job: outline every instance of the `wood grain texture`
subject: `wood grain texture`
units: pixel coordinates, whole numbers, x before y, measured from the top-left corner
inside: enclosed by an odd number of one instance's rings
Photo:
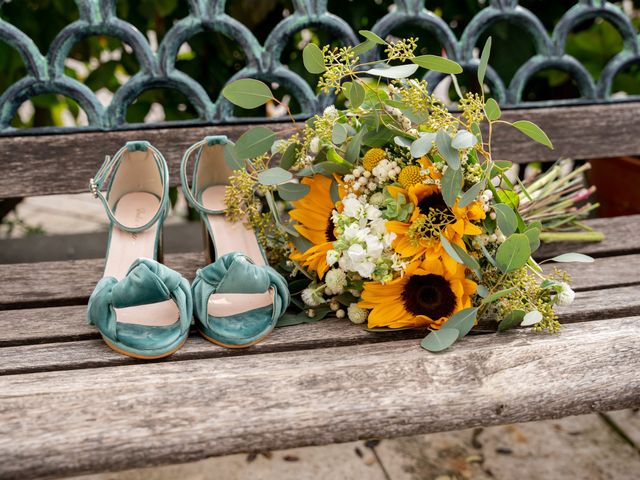
[[[131,365],[139,362],[117,354],[105,346],[96,329],[85,322],[85,306],[75,306],[40,309],[15,310],[0,312],[0,375],[127,365]],[[423,330],[373,333],[352,324],[348,321],[331,318],[319,322],[276,329],[267,340],[243,352],[221,348],[205,341],[194,331],[184,347],[168,360],[175,361],[288,351],[422,338],[427,333]],[[640,293],[637,286],[579,292],[572,306],[556,308],[562,324],[640,315]],[[474,333],[488,333],[496,330],[496,322],[490,318],[486,318],[474,329]]]
[[[440,356],[427,354],[412,340],[376,344],[293,352],[83,370],[0,377],[0,478],[41,478],[196,460],[210,456],[348,441],[365,438],[385,438],[477,426],[519,422],[636,406],[640,405],[640,342],[640,317],[568,325],[559,336],[531,336],[523,332],[468,338]]]
[[[173,186],[179,181],[178,168],[183,152],[193,143],[208,135],[225,134],[235,139],[252,125],[232,125],[173,127],[66,134],[0,136],[0,146],[3,174],[0,178],[0,198],[22,196],[84,192],[88,190],[88,183],[107,154],[112,154],[127,141],[134,139],[146,139],[160,149],[168,160]],[[521,163],[536,160],[549,161],[564,157],[584,159],[640,154],[640,102],[616,104],[509,110],[503,111],[503,118],[509,121],[528,119],[540,125],[548,134],[556,149],[550,150],[533,142],[515,129],[506,125],[500,125],[495,129],[494,144],[495,159],[503,159]],[[270,127],[278,131],[291,128],[289,123],[272,123]],[[58,175],[62,168],[66,175]]]
[[[23,308],[85,304],[102,274],[104,260],[78,260],[74,261],[46,262],[0,265],[0,310]],[[614,287],[640,283],[640,254],[618,256],[602,258],[591,264],[556,264],[573,276],[573,286],[579,290]],[[198,252],[190,254],[174,254],[165,256],[166,264],[181,273],[189,280],[193,279],[196,269],[204,266],[204,256]]]
[[[539,250],[535,254],[536,258],[549,258],[562,253],[571,252],[578,252],[597,257],[621,255],[633,253],[640,253],[640,219],[640,215],[630,215],[617,217],[590,219],[583,222],[588,226],[603,233],[606,238],[600,242],[562,242],[542,244]]]

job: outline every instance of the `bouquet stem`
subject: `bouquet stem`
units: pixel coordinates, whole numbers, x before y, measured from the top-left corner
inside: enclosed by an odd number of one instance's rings
[[[590,231],[588,232],[542,232],[540,235],[540,240],[547,243],[552,242],[578,241],[591,242],[597,242],[601,241],[605,238],[603,233],[596,231]]]

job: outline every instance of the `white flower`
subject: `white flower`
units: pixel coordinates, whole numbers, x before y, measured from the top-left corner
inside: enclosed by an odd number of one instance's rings
[[[301,293],[301,297],[304,303],[310,307],[314,307],[319,305],[325,302],[325,299],[315,290],[311,288],[305,288]]]
[[[326,107],[323,112],[324,116],[334,119],[338,116],[338,112],[337,108],[333,105]]]
[[[314,136],[311,140],[309,144],[309,148],[312,153],[316,154],[319,152],[320,148],[320,139],[318,136]]]
[[[346,253],[349,260],[354,263],[359,263],[363,261],[366,257],[366,253],[362,245],[358,244],[355,244],[350,246]]]
[[[362,216],[363,210],[363,205],[358,201],[356,197],[352,195],[348,195],[348,196],[344,198],[342,202],[343,208],[343,214],[349,217],[358,218]]]
[[[356,271],[361,277],[366,278],[371,278],[372,275],[375,269],[375,265],[374,263],[369,261],[365,261],[360,263],[356,265]]]
[[[561,290],[557,293],[556,298],[556,304],[560,306],[567,306],[573,303],[575,297],[575,293],[571,287],[565,282],[560,283]]]
[[[387,233],[386,229],[386,225],[387,221],[386,219],[380,217],[375,219],[370,223],[371,227],[371,232],[376,235],[381,236],[385,235]]]
[[[344,292],[344,289],[347,283],[346,275],[344,271],[339,269],[332,269],[327,272],[325,278],[325,282],[327,286],[332,292],[334,294],[340,294]]]
[[[356,303],[351,303],[347,310],[348,318],[355,324],[360,324],[364,323],[367,319],[368,315],[368,311],[364,309],[359,307]]]
[[[380,257],[383,251],[384,247],[383,243],[375,236],[368,236],[365,241],[366,241],[367,251],[368,255],[372,257]]]
[[[339,253],[335,250],[331,249],[332,250],[327,251],[326,257],[326,261],[329,266],[333,265],[338,261],[339,257]]]
[[[336,311],[336,316],[339,320],[340,319],[345,317],[345,311],[342,309],[340,309]]]
[[[284,149],[283,147],[285,146],[285,141],[283,140],[276,140],[273,144],[271,148],[271,153],[273,154],[278,153],[282,153]]]
[[[332,299],[329,304],[330,309],[335,312],[339,310],[340,308],[340,304],[337,300],[333,299]]]

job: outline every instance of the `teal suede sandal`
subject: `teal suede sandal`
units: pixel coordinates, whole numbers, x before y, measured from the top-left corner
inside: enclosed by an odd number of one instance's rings
[[[181,167],[181,182],[186,199],[200,214],[204,225],[205,243],[205,256],[210,264],[198,271],[192,286],[196,324],[198,330],[209,341],[228,348],[244,348],[258,343],[269,335],[289,304],[290,296],[285,279],[268,265],[254,231],[246,227],[243,221],[233,223],[225,218],[225,191],[229,176],[233,173],[224,160],[224,146],[228,143],[227,136],[210,136],[191,146],[184,154]],[[187,177],[187,163],[195,153],[195,161],[192,185],[190,189]]]
[[[108,346],[120,353],[134,358],[153,359],[169,356],[180,348],[187,338],[192,316],[192,297],[188,282],[178,273],[161,264],[161,228],[169,207],[167,163],[161,153],[146,141],[127,142],[112,158],[107,156],[103,165],[90,183],[91,192],[102,201],[110,222],[109,237],[104,275],[95,288],[89,300],[87,315],[88,322],[97,327]],[[105,187],[107,192],[106,196],[100,191]]]

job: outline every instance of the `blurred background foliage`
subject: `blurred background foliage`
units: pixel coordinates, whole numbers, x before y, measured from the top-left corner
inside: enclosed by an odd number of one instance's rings
[[[65,64],[67,75],[80,80],[93,90],[104,105],[108,105],[114,92],[140,69],[138,63],[130,47],[116,38],[101,36],[91,36],[74,45]],[[236,41],[214,31],[206,31],[193,37],[179,49],[176,67],[201,83],[212,99],[217,98],[225,82],[245,65],[245,55]],[[0,17],[19,28],[32,38],[41,51],[45,52],[60,30],[78,18],[78,10],[73,0],[14,0],[4,3],[0,0]],[[597,81],[606,62],[623,48],[622,37],[608,21],[597,19],[579,25],[568,37],[566,51],[578,59]],[[146,35],[154,51],[174,22],[188,15],[187,0],[117,0],[117,15],[133,24]],[[61,95],[49,94],[35,97],[21,106],[13,122],[13,126],[22,128],[47,126],[86,125],[87,117],[74,101]],[[489,34],[494,38],[491,64],[507,84],[522,63],[535,54],[533,38],[503,20],[491,27],[480,40],[481,45]],[[197,113],[184,95],[174,90],[157,88],[145,91],[128,109],[126,120],[131,123],[186,120],[197,118]],[[264,42],[277,23],[293,12],[292,0],[227,0],[226,12],[248,27],[260,42]],[[343,18],[354,30],[369,29],[394,6],[392,0],[328,0],[329,11]],[[524,99],[532,101],[572,98],[579,96],[575,82],[563,71],[550,69],[538,73],[527,85]],[[302,64],[301,51],[308,42],[339,45],[337,41],[320,28],[310,28],[296,33],[284,48],[281,60],[315,87],[317,77],[307,73]],[[486,5],[487,0],[428,0],[426,6],[448,23],[459,38],[470,19]],[[565,12],[575,4],[576,0],[521,0],[520,4],[538,16],[549,32]],[[14,49],[0,40],[0,94],[27,73],[22,61]],[[395,37],[419,37],[419,54],[440,53],[442,48],[437,39],[416,27],[407,26],[390,33]],[[640,65],[634,65],[616,77],[613,87],[614,94],[640,94]],[[640,27],[640,0],[617,2],[630,15],[636,28]],[[281,99],[289,93],[283,88],[277,88],[276,93]],[[461,78],[462,87],[473,85],[472,79]],[[278,113],[268,110],[249,114],[274,115]],[[299,112],[299,106],[292,101],[292,111]]]

